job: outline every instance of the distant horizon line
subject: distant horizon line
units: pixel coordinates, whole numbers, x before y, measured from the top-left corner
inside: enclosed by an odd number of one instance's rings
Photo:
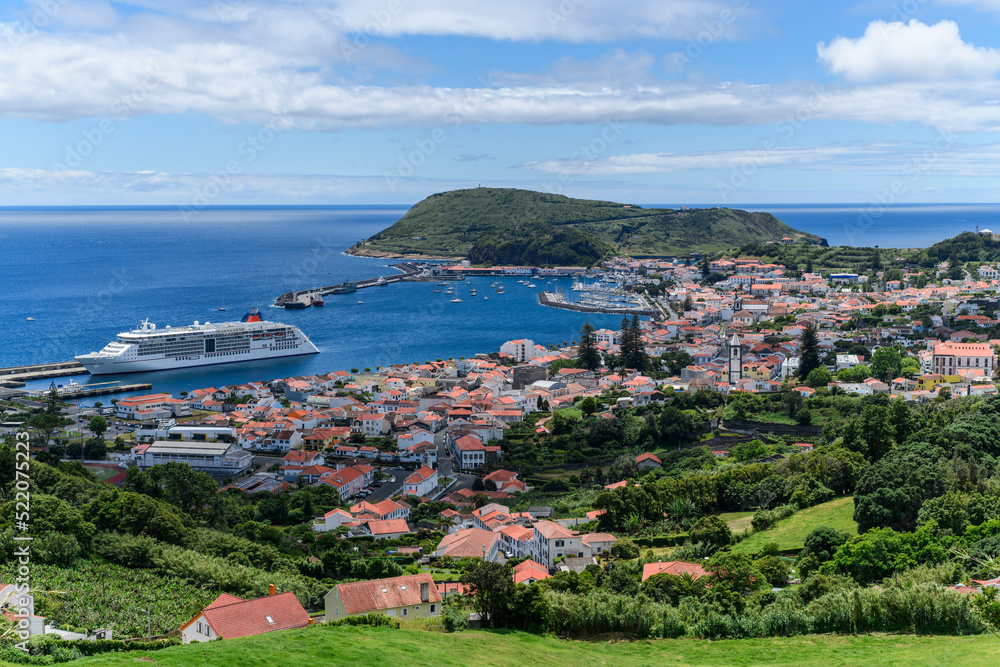
[[[215,204],[198,207],[193,207],[188,204],[60,204],[0,205],[0,211],[35,210],[102,210],[121,209],[162,210],[193,209],[200,212],[209,210],[256,209],[327,209],[350,208],[385,208],[402,209],[411,208],[422,199],[411,204],[387,203],[309,204]],[[933,207],[1000,207],[1000,202],[951,202],[899,203],[883,204],[867,202],[844,203],[832,202],[787,203],[769,202],[770,203],[749,204],[737,203],[724,205],[704,203],[674,204],[654,203],[633,203],[628,205],[646,208],[662,208],[678,210],[682,208],[709,209],[719,208],[740,209],[756,209],[766,207],[794,208],[799,207],[864,208],[895,209]]]

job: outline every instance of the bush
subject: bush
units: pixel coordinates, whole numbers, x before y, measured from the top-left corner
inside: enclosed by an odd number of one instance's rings
[[[970,608],[968,597],[934,583],[922,583],[904,587],[870,588],[830,593],[812,602],[806,609],[812,618],[812,631],[818,633],[856,634],[873,632],[959,635],[980,634],[988,630]]]
[[[350,616],[331,622],[328,621],[325,625],[333,627],[346,625],[355,626],[370,626],[375,627],[390,626],[395,622],[384,614],[378,613],[371,613],[357,616]]]
[[[452,633],[464,630],[468,628],[468,616],[454,604],[445,604],[443,608],[442,619],[446,632]]]

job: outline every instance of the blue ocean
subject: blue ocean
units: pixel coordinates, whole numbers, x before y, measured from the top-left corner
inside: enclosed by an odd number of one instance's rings
[[[154,390],[175,392],[214,385],[493,352],[506,340],[525,337],[546,345],[575,340],[585,315],[539,306],[536,292],[508,278],[504,295],[489,288],[490,278],[472,279],[458,285],[462,303],[454,303],[432,283],[404,283],[365,289],[351,295],[326,297],[326,307],[294,311],[270,308],[275,298],[286,291],[392,274],[391,261],[345,255],[345,248],[395,222],[407,208],[392,206],[333,206],[329,207],[216,207],[184,214],[176,208],[0,208],[0,272],[4,285],[0,311],[0,366],[71,360],[76,355],[100,349],[120,332],[134,328],[145,318],[159,326],[237,320],[251,307],[260,307],[265,318],[299,326],[322,351],[317,356],[113,377],[105,375],[94,381],[119,380],[152,382]],[[770,211],[795,228],[815,233],[835,244],[893,247],[923,247],[976,226],[1000,229],[1000,206],[899,206],[873,211],[865,206],[754,206],[745,208]],[[590,315],[591,324],[617,329],[618,316]],[[60,383],[92,381],[86,376],[59,379]],[[467,293],[470,287],[480,288],[476,298]],[[30,388],[47,387],[47,383],[29,383]]]

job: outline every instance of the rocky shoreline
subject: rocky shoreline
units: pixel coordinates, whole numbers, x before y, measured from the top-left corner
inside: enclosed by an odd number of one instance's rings
[[[388,259],[419,260],[461,260],[462,256],[453,256],[431,255],[416,253],[395,253],[376,249],[364,246],[356,245],[345,250],[346,254],[357,256]]]

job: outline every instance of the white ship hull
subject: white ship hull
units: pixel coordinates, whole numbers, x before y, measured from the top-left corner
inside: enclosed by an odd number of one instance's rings
[[[262,349],[250,350],[244,354],[232,355],[240,358],[201,358],[201,355],[185,359],[165,357],[139,360],[127,360],[101,359],[89,362],[85,357],[76,357],[91,375],[115,374],[164,370],[272,359],[279,358],[315,354],[320,351],[313,346],[310,350],[288,350],[274,351]]]
[[[101,351],[78,356],[75,359],[93,375],[100,375],[155,371],[291,357],[319,353],[318,349],[298,328],[278,323],[260,321],[255,309],[250,320],[217,324],[195,324],[191,326],[158,330],[147,321],[139,329],[121,334]]]

